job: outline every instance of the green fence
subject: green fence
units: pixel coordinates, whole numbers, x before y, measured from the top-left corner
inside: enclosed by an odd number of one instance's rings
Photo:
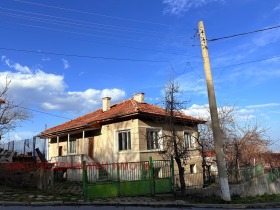
[[[239,183],[247,181],[251,179],[259,176],[264,174],[264,167],[261,165],[255,165],[257,166],[253,166],[243,167],[239,169],[234,169],[228,170],[228,175],[229,183],[235,184],[233,183]]]
[[[85,196],[91,198],[100,198],[122,196],[151,195],[158,193],[169,193],[174,192],[174,163],[172,158],[170,161],[162,160],[153,161],[151,157],[149,161],[118,163],[100,164],[94,163],[87,166],[85,162],[83,164],[83,188]]]
[[[219,178],[218,173],[217,171],[205,171],[207,172],[190,173],[186,173],[184,177],[185,177],[186,188],[204,188],[219,182]],[[255,166],[247,167],[243,167],[239,169],[231,169],[227,171],[228,173],[228,178],[229,184],[235,184],[245,182],[255,177],[257,177],[264,174],[264,167],[261,165],[257,165]],[[268,176],[271,177],[267,179],[272,179],[275,177],[280,176],[280,174],[279,170],[276,170]],[[176,179],[179,183],[179,174],[175,174],[175,181]]]
[[[278,179],[280,178],[280,168],[273,168],[275,169],[271,169],[267,174],[267,180],[269,183],[273,182]]]

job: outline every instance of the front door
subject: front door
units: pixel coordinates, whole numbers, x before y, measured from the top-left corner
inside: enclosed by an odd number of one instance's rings
[[[62,146],[59,146],[59,152],[58,156],[62,156]]]

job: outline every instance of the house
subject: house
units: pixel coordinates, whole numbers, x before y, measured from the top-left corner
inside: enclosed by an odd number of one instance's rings
[[[66,164],[71,167],[75,167],[74,164],[83,160],[101,163],[132,162],[147,161],[151,155],[153,159],[163,159],[159,153],[164,150],[164,146],[157,140],[156,136],[161,136],[166,130],[166,126],[157,120],[166,116],[166,110],[158,106],[150,104],[144,102],[144,93],[138,93],[129,99],[113,105],[111,105],[110,97],[106,97],[102,99],[102,108],[82,116],[46,130],[40,133],[39,137],[48,139],[49,144],[48,161],[57,163],[61,167]],[[194,138],[198,136],[197,127],[198,124],[204,123],[204,121],[187,115],[178,115],[176,129],[179,135],[184,137],[186,145],[191,151],[186,172],[190,172],[202,171],[201,166],[201,155],[197,149],[198,145]]]
[[[214,150],[205,150],[202,155],[204,156],[205,160],[205,165],[207,169],[207,171],[212,172],[216,172],[218,171],[216,158],[216,154]]]

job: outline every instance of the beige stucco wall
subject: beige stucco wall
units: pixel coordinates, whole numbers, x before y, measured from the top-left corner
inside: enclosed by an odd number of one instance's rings
[[[131,162],[148,161],[150,156],[155,160],[159,160],[163,158],[156,150],[152,151],[147,149],[146,130],[148,128],[156,128],[164,131],[166,129],[161,125],[152,121],[142,120],[136,119],[132,119],[121,122],[118,122],[102,126],[101,131],[92,136],[94,141],[93,145],[93,151],[94,161],[102,163],[125,162]],[[127,130],[129,129],[131,133],[131,150],[123,151],[118,151],[118,145],[117,132],[123,130]],[[198,150],[194,150],[189,152],[188,164],[185,168],[187,173],[191,172],[190,171],[190,164],[196,164],[196,171],[198,172],[202,171],[201,164],[201,159],[200,154]],[[197,136],[197,130],[196,126],[189,127],[187,126],[177,126],[176,129],[179,134],[183,136],[183,132],[186,131],[193,133],[193,135]],[[49,145],[49,159],[58,155],[57,151],[57,147],[56,138],[51,141]],[[59,137],[59,146],[63,146],[62,155],[67,155],[67,135]],[[78,141],[77,153],[82,155],[82,140],[80,137]],[[89,139],[85,138],[85,150],[84,154],[87,154],[88,148],[88,140]],[[177,171],[177,167],[175,167],[175,174]]]
[[[97,137],[94,137],[94,156],[97,162],[106,162],[110,163],[115,162],[130,162],[134,161],[136,162],[140,160],[139,153],[139,138],[138,121],[139,120],[135,119],[114,123],[107,125],[102,126],[101,135]],[[123,130],[130,130],[131,134],[131,150],[123,151],[118,151],[117,132]]]
[[[59,144],[57,144],[57,141],[55,137],[55,142],[54,144],[54,139],[49,139],[48,158],[48,160],[51,160],[52,157],[54,157],[58,156],[58,147],[61,146],[62,146],[62,156],[67,155],[67,141],[59,141]]]
[[[139,134],[140,132],[139,140],[140,140],[139,144],[141,149],[140,152],[140,157],[141,161],[144,161],[149,160],[150,155],[155,160],[159,160],[163,158],[164,157],[157,152],[159,151],[154,151],[152,152],[148,150],[147,150],[146,129],[149,128],[162,129],[163,134],[163,136],[167,129],[164,126],[154,122],[143,121],[139,120]],[[185,167],[185,173],[190,173],[190,165],[195,164],[195,172],[197,173],[202,172],[202,158],[201,158],[199,150],[195,149],[191,150],[190,149],[187,160],[187,165],[183,166]],[[176,125],[176,130],[181,137],[182,135],[182,139],[185,131],[186,132],[192,133],[192,134],[196,139],[198,136],[197,127],[195,126],[178,125],[177,127]],[[175,174],[179,174],[178,168],[176,163],[174,160],[174,164]],[[195,147],[199,147],[198,143],[196,141],[195,143]]]

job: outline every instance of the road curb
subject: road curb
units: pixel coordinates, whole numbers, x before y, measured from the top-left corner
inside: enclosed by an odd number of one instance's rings
[[[181,201],[167,202],[159,202],[161,201],[153,202],[148,201],[146,202],[119,202],[97,201],[88,201],[80,202],[64,201],[61,200],[57,201],[46,201],[22,202],[0,201],[0,205],[3,206],[134,206],[139,207],[143,206],[148,207],[186,207],[209,208],[214,208],[237,209],[257,208],[276,207],[280,207],[280,202],[263,203],[245,204],[199,204],[189,203]]]

